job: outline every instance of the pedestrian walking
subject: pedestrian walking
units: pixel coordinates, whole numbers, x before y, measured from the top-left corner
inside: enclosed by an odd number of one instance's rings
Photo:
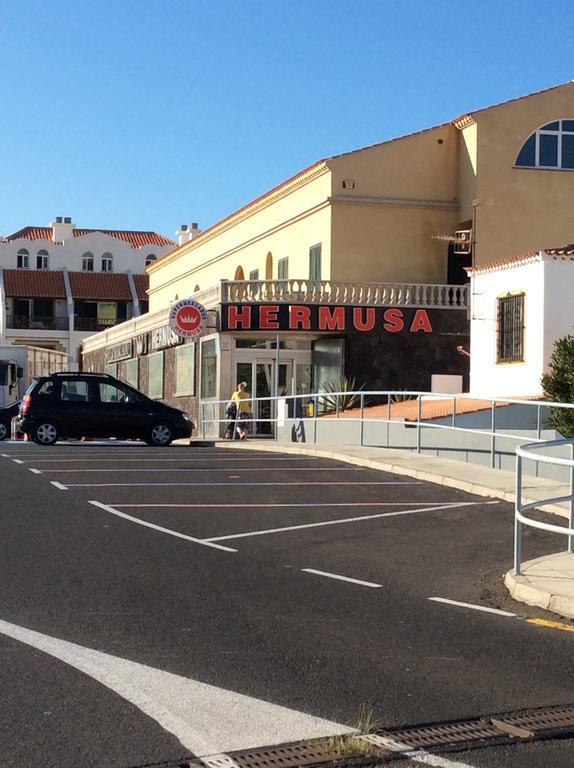
[[[247,421],[250,415],[250,395],[246,390],[247,386],[247,382],[240,382],[237,386],[237,390],[232,393],[231,402],[236,404],[237,410],[237,424],[236,431],[240,440],[246,440],[248,429],[248,425]]]

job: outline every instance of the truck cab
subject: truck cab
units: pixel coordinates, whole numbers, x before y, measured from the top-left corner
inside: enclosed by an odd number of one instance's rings
[[[24,372],[22,367],[15,360],[5,359],[0,359],[0,408],[6,407],[20,398],[19,385],[23,378]]]

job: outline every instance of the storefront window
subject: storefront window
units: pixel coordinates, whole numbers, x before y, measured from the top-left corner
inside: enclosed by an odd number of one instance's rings
[[[137,389],[139,386],[139,362],[137,358],[126,360],[125,367],[125,374],[124,379],[128,384]]]
[[[176,396],[186,395],[191,396],[195,395],[195,343],[192,342],[176,348]]]
[[[343,375],[343,339],[332,339],[318,339],[313,344],[312,362],[313,370],[313,388],[314,392],[318,392],[325,391],[325,386],[331,382],[335,382]]]
[[[152,399],[159,399],[163,397],[164,389],[164,356],[162,351],[161,351],[148,356],[148,396]]]
[[[277,349],[276,339],[271,340],[263,338],[250,338],[246,339],[243,338],[235,340],[235,345],[237,349]],[[313,342],[305,340],[280,340],[279,345],[279,349],[302,350],[310,350]]]
[[[216,339],[210,339],[201,343],[201,398],[215,398],[217,394],[217,348]]]
[[[110,363],[105,366],[105,373],[111,376],[116,377],[117,377],[117,363]]]

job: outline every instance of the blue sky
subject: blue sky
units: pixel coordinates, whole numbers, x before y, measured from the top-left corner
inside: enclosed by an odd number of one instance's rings
[[[205,228],[318,159],[440,123],[467,111],[573,79],[574,65],[567,40],[574,21],[574,3],[556,0],[551,4],[528,0],[289,0],[74,0],[0,0],[2,43],[0,47],[1,139],[0,234],[6,235],[25,225],[47,225],[55,215],[70,215],[79,227],[154,229],[171,236],[181,223],[195,221]]]

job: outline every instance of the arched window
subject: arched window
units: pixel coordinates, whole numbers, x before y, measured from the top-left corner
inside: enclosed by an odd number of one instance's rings
[[[271,252],[268,252],[266,257],[265,276],[265,280],[269,280],[273,278],[273,257]]]
[[[107,252],[102,255],[101,264],[101,272],[113,272],[113,254]]]
[[[145,262],[145,266],[147,267],[148,266],[157,260],[157,256],[152,253],[147,255]]]
[[[17,255],[17,269],[29,269],[29,253],[27,249],[22,248],[18,250]]]
[[[556,121],[546,124],[531,134],[522,147],[517,157],[515,165],[519,167],[534,167],[550,169],[554,168],[563,169],[574,169],[574,119],[566,119]]]
[[[89,252],[85,252],[82,257],[82,271],[86,271],[93,272],[94,270],[94,257],[93,253]]]
[[[244,272],[242,266],[238,266],[236,269],[235,273],[234,280],[238,281],[242,281],[245,280]]]
[[[48,250],[42,249],[37,252],[36,265],[37,270],[47,270],[49,266],[48,260],[49,258]]]

